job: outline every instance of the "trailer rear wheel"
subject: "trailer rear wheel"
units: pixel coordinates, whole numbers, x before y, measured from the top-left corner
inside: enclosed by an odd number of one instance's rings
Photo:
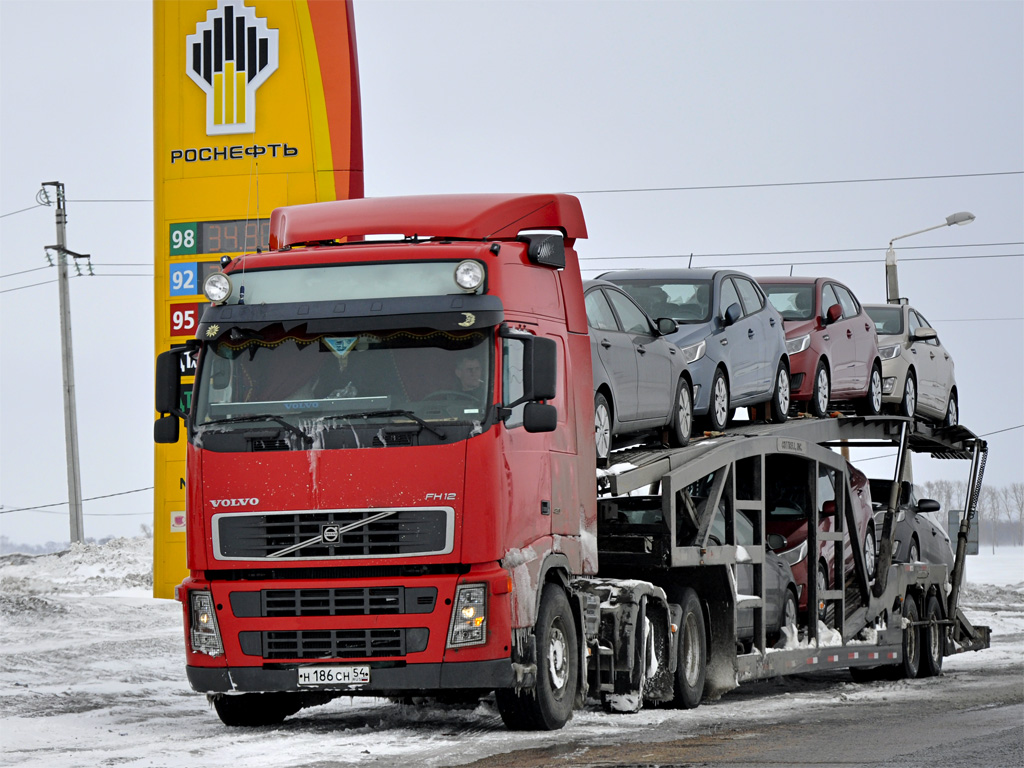
[[[271,692],[273,693],[249,693],[230,695],[216,694],[209,697],[219,717],[225,725],[241,727],[255,727],[278,724],[287,717],[299,711],[304,704],[301,695],[293,693]]]
[[[919,677],[938,676],[941,672],[943,660],[945,628],[941,623],[943,619],[943,613],[941,604],[935,594],[930,594],[926,602],[924,618],[928,623],[923,629],[921,635],[923,650],[921,666],[918,673]]]
[[[920,618],[920,612],[918,608],[916,598],[911,594],[907,594],[903,605],[903,617],[909,624],[903,628],[902,653],[902,661],[894,669],[896,679],[912,679],[917,677],[921,663],[921,636],[920,627],[916,625]]]
[[[510,730],[559,730],[571,717],[577,691],[579,658],[577,634],[573,615],[564,591],[554,584],[546,584],[543,590],[535,628],[537,659],[536,685],[534,691],[496,690],[496,702],[503,721]]]
[[[686,588],[682,591],[679,603],[682,609],[677,645],[678,649],[674,704],[685,709],[696,708],[700,704],[704,689],[707,663],[707,647],[704,618],[699,599],[692,588]]]

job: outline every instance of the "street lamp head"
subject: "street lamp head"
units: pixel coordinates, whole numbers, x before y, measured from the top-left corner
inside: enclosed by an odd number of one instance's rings
[[[975,216],[969,212],[957,212],[946,217],[946,226],[959,225],[965,225],[970,223],[975,220]]]

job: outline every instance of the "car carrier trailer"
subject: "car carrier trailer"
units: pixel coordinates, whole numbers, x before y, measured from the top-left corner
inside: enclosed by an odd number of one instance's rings
[[[803,419],[780,425],[740,425],[677,450],[657,448],[614,454],[619,464],[595,480],[594,403],[589,337],[575,241],[588,236],[579,201],[572,196],[537,194],[362,199],[279,208],[271,215],[270,250],[228,260],[205,283],[209,300],[193,340],[157,358],[155,440],[186,443],[188,577],[175,591],[183,607],[187,674],[193,689],[207,694],[226,725],[263,725],[338,696],[480,695],[492,692],[509,728],[560,729],[588,696],[600,697],[608,710],[633,711],[648,701],[691,707],[746,680],[841,665],[872,674],[934,674],[944,654],[988,646],[988,629],[972,627],[958,608],[966,535],[975,514],[987,446],[964,428],[938,430],[897,418]],[[764,617],[765,514],[778,487],[803,495],[808,508],[808,557],[817,557],[819,498],[829,494],[836,529],[819,537],[834,550],[838,588],[820,590],[809,580],[808,599],[832,626],[822,632],[813,607],[783,649],[768,648]],[[927,564],[889,564],[896,490],[912,452],[972,460],[971,486],[953,572]],[[882,537],[878,576],[871,582],[861,541],[843,542],[853,518],[848,466],[836,448],[857,444],[896,446],[900,459]],[[484,375],[472,392],[446,378],[468,357]],[[195,355],[195,392],[183,398],[180,355]],[[733,530],[738,512],[753,522],[757,540],[742,547]],[[754,569],[754,594],[737,594],[735,571],[740,562]],[[754,612],[753,640],[737,636],[740,601]]]

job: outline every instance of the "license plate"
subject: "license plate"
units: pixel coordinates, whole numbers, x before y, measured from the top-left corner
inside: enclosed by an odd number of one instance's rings
[[[313,665],[298,668],[298,686],[339,686],[343,687],[368,684],[370,680],[370,666],[363,666]]]

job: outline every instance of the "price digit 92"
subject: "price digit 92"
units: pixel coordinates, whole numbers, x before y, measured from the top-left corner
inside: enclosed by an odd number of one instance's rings
[[[195,272],[189,269],[177,270],[171,273],[172,290],[176,291],[181,291],[185,289],[195,289]]]
[[[191,229],[176,229],[171,232],[171,245],[173,249],[179,249],[186,248],[190,249],[195,247],[195,231]]]

